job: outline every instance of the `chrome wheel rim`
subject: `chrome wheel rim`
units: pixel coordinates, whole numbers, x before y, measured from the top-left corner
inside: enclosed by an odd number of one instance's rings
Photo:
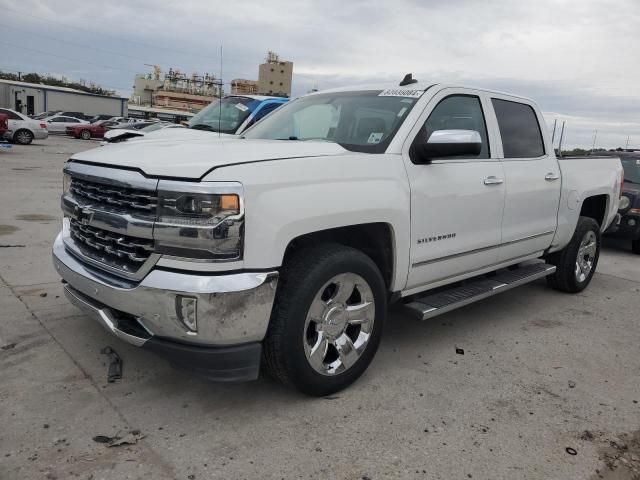
[[[22,144],[27,143],[30,141],[30,135],[28,132],[22,131],[17,133],[17,141]]]
[[[86,131],[82,131],[81,136],[82,138],[86,140],[90,139],[90,135],[91,136],[89,132],[85,130]]]
[[[330,376],[342,373],[352,368],[365,350],[371,338],[375,319],[375,303],[371,288],[361,276],[353,273],[344,273],[335,276],[323,285],[314,297],[306,317],[303,339],[305,354],[308,362],[315,371],[321,374]]]
[[[595,260],[597,248],[597,242],[596,235],[593,231],[589,231],[584,235],[579,248],[575,268],[575,274],[576,280],[580,283],[584,282],[590,274],[593,268]]]

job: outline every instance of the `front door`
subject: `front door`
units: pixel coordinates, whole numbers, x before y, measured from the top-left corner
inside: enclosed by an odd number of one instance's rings
[[[488,107],[483,93],[469,90],[447,88],[436,94],[430,102],[403,149],[403,155],[407,169],[411,191],[411,233],[410,266],[406,289],[408,290],[474,272],[497,263],[501,235],[501,223],[504,204],[505,190],[503,165],[493,152],[484,112]],[[421,138],[425,142],[435,130],[474,130],[479,132],[482,140],[482,147],[480,155],[433,160],[431,164],[416,164],[411,161],[407,145]]]
[[[542,134],[540,116],[532,105],[526,101],[501,95],[492,95],[491,101],[496,118],[501,141],[498,145],[502,157],[506,183],[506,195],[502,229],[502,246],[499,253],[499,261],[509,261],[540,253],[550,246],[557,227],[557,216],[561,190],[560,170],[551,145],[545,146]]]

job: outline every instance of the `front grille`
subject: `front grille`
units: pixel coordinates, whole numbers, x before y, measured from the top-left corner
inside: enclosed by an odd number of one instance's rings
[[[144,190],[113,186],[89,181],[77,178],[73,178],[70,185],[69,190],[75,198],[93,206],[109,211],[116,211],[120,213],[124,213],[154,215],[157,208],[158,199],[155,192]]]
[[[76,246],[84,256],[113,268],[130,273],[135,273],[149,257],[154,248],[153,241],[139,238],[121,235],[105,230],[82,224],[74,219],[70,219],[70,234]]]

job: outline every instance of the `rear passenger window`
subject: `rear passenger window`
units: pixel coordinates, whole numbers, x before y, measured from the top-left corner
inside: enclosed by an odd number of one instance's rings
[[[540,127],[535,113],[532,107],[525,104],[497,99],[492,99],[492,103],[496,114],[503,145],[504,158],[534,158],[544,155],[545,151]]]

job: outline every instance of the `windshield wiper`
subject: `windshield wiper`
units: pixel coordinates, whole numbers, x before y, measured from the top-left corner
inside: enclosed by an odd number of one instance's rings
[[[287,138],[277,138],[274,140],[299,140],[297,136],[290,136]]]
[[[191,129],[201,130],[212,131],[218,131],[218,130],[211,126],[206,124],[195,124],[197,125],[192,125],[188,127]]]

